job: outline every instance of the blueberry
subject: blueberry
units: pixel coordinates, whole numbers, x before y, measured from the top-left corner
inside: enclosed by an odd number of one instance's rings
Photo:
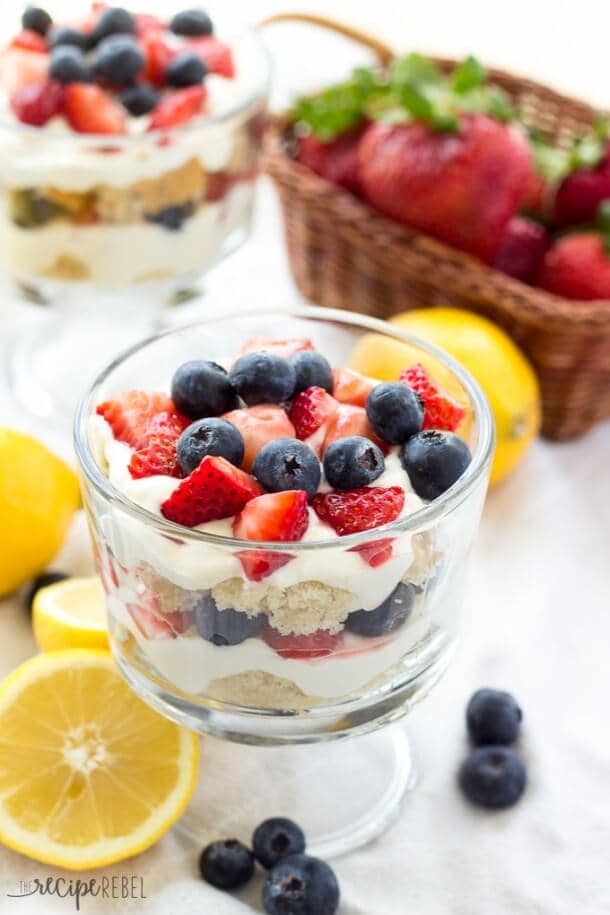
[[[110,35],[99,43],[93,65],[93,69],[96,79],[113,86],[127,86],[137,77],[144,65],[144,54],[132,36],[124,34]]]
[[[332,369],[327,359],[319,353],[310,351],[296,352],[289,360],[295,369],[296,375],[296,382],[294,393],[296,394],[313,386],[321,387],[331,393],[333,389],[333,380]]]
[[[269,869],[275,866],[282,859],[290,855],[303,853],[305,849],[305,835],[299,826],[289,819],[280,817],[274,817],[266,820],[258,826],[253,835],[252,840],[253,851],[256,858],[265,868]]]
[[[185,221],[193,215],[194,209],[193,203],[190,201],[180,205],[170,205],[157,212],[148,214],[146,216],[147,221],[161,226],[171,231],[176,231],[180,229]]]
[[[133,16],[126,9],[119,7],[110,7],[103,12],[89,37],[90,46],[94,46],[107,37],[111,35],[122,34],[135,34],[136,30],[136,24]]]
[[[289,400],[293,394],[296,381],[295,369],[289,362],[277,355],[266,351],[245,354],[237,359],[232,368],[229,376],[234,387],[238,393],[249,406],[261,403],[281,403]]]
[[[120,101],[130,114],[137,117],[148,113],[156,107],[159,99],[159,93],[148,83],[143,82],[128,88],[121,93]]]
[[[468,732],[473,743],[477,746],[493,744],[498,745],[509,745],[515,741],[519,733],[522,716],[522,712],[515,700],[508,692],[484,688],[475,692],[468,703],[466,714]]]
[[[64,26],[57,26],[50,30],[48,38],[48,43],[51,49],[64,45],[77,47],[82,50],[87,50],[88,46],[88,36],[84,33],[72,28]]]
[[[91,70],[81,50],[71,45],[60,45],[52,51],[50,57],[49,74],[51,78],[63,83],[78,82],[90,82],[92,77]]]
[[[295,854],[281,860],[269,873],[263,886],[262,901],[265,912],[269,915],[334,915],[338,908],[340,895],[339,886],[334,872],[328,864],[316,858],[303,854]]]
[[[204,639],[219,647],[236,645],[258,634],[266,623],[266,618],[264,614],[259,614],[253,617],[230,608],[219,610],[211,595],[206,595],[195,605],[195,622],[198,633]]]
[[[427,500],[432,500],[440,496],[454,484],[467,468],[471,460],[471,455],[468,447],[462,439],[450,432],[434,430],[426,430],[414,436],[404,444],[401,450],[401,460],[416,494]]]
[[[52,18],[47,11],[39,7],[32,6],[28,6],[23,13],[21,21],[23,28],[33,31],[44,37],[45,37],[52,22]]]
[[[171,395],[176,408],[183,414],[192,419],[216,416],[235,409],[238,405],[236,393],[226,372],[221,366],[211,361],[193,360],[181,365],[174,374],[171,387]]]
[[[366,403],[366,412],[369,420],[376,434],[389,443],[396,444],[402,443],[421,430],[423,421],[423,409],[421,401],[417,394],[408,386],[398,382],[388,382],[375,386],[368,396]]]
[[[321,469],[319,460],[312,450],[302,442],[296,439],[287,437],[273,440],[267,443],[258,453],[253,464],[252,473],[265,489],[271,492],[279,492],[289,490],[304,490],[310,499],[316,494],[321,480]]]
[[[384,472],[385,462],[383,454],[379,447],[366,437],[360,436],[348,436],[334,442],[328,447],[324,456],[323,465],[327,482],[335,489],[348,490],[366,486],[375,481]]]
[[[196,52],[183,52],[175,57],[169,64],[166,69],[165,74],[166,82],[171,86],[180,88],[198,84],[203,80],[207,72],[207,68],[201,57]]]
[[[205,881],[217,888],[224,890],[236,889],[245,885],[253,876],[255,863],[253,853],[237,839],[229,839],[210,843],[202,852],[199,861],[199,867],[201,875]]]
[[[243,461],[245,448],[242,436],[238,429],[228,421],[218,418],[208,417],[196,421],[189,425],[180,436],[177,443],[177,457],[179,465],[185,475],[190,474],[200,464],[202,459],[208,455],[223,457],[238,468]]]
[[[466,797],[475,804],[489,808],[498,809],[510,807],[518,801],[524,791],[526,783],[526,768],[521,758],[513,749],[502,746],[487,746],[474,749],[460,767],[458,778],[460,786]]]
[[[171,20],[169,27],[175,34],[189,36],[203,36],[212,34],[213,30],[212,22],[207,13],[200,9],[190,9],[175,14]]]
[[[60,571],[50,571],[41,574],[34,580],[26,592],[25,603],[28,610],[31,614],[34,599],[38,591],[45,587],[67,579],[69,576],[68,574]]]
[[[361,609],[353,612],[348,616],[345,626],[349,631],[368,637],[375,637],[391,633],[400,627],[411,613],[416,595],[415,587],[411,583],[400,582],[389,596],[376,608],[372,610]]]

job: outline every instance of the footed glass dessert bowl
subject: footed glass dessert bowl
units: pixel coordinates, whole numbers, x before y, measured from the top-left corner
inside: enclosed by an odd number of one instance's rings
[[[106,594],[111,645],[120,669],[141,697],[167,716],[199,732],[252,747],[234,748],[209,740],[205,765],[231,782],[219,794],[233,799],[228,811],[209,777],[202,776],[199,800],[207,809],[184,822],[195,831],[232,827],[236,809],[286,812],[308,824],[316,853],[330,855],[355,847],[381,831],[396,816],[414,774],[404,730],[396,723],[442,677],[456,641],[469,552],[479,524],[493,449],[493,426],[488,405],[473,379],[445,354],[381,322],[341,312],[310,308],[278,313],[246,313],[200,323],[160,335],[132,348],[108,367],[81,402],[75,424],[76,447],[96,561]],[[366,334],[388,337],[404,350],[405,370],[397,382],[382,384],[349,370],[350,354]],[[268,779],[268,790],[251,797],[248,778]],[[351,799],[338,811],[334,799],[339,795]]]

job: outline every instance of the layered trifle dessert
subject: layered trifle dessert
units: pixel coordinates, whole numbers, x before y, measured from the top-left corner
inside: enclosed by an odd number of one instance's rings
[[[225,41],[206,11],[172,9],[164,18],[96,2],[80,19],[66,20],[58,3],[56,16],[39,7],[29,7],[23,14],[20,30],[10,37],[0,56],[0,179],[3,197],[0,218],[0,254],[4,270],[24,287],[51,297],[57,283],[87,283],[102,289],[119,289],[134,283],[186,281],[201,274],[248,231],[267,90],[268,66],[262,47],[252,32]]]
[[[163,356],[154,367],[155,389],[120,389],[94,405],[85,430],[92,457],[107,484],[125,503],[116,510],[89,505],[98,564],[107,595],[114,650],[163,689],[194,702],[223,701],[245,708],[294,710],[329,704],[386,686],[396,677],[425,664],[433,642],[445,647],[453,638],[466,558],[478,519],[485,485],[467,508],[460,504],[440,522],[425,509],[443,501],[470,469],[471,453],[467,439],[472,426],[471,408],[446,394],[423,364],[409,363],[395,382],[379,383],[331,361],[306,338],[284,339],[248,339],[237,353],[217,361],[199,357],[169,366]],[[135,514],[122,510],[127,505],[139,507]],[[408,522],[421,516],[420,526]]]

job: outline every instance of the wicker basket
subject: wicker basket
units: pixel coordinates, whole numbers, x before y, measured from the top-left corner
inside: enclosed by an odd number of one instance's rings
[[[289,259],[297,286],[308,299],[328,307],[341,308],[385,318],[406,310],[424,306],[452,305],[476,311],[503,326],[528,355],[537,372],[541,387],[543,410],[543,435],[553,439],[568,439],[586,432],[597,422],[610,416],[610,301],[579,302],[567,300],[523,284],[434,239],[386,219],[347,191],[332,185],[295,161],[290,154],[290,124],[286,118],[278,118],[270,125],[265,142],[264,166],[276,184],[282,206]],[[498,70],[489,69],[491,79],[509,93],[527,123],[542,129],[562,144],[591,124],[596,111],[585,103],[557,93],[544,85]],[[372,48],[384,64],[391,56],[391,51],[367,36],[318,17],[304,17],[339,30]],[[453,68],[455,61],[441,59],[437,62],[446,70]],[[296,18],[288,14],[277,19]]]

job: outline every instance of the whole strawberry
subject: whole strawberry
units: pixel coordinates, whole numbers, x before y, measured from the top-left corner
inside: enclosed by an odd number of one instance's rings
[[[565,177],[556,192],[553,204],[553,221],[560,227],[582,224],[594,221],[600,205],[604,200],[610,200],[610,155],[606,154],[605,158],[593,169],[578,169]]]
[[[519,129],[509,126],[483,114],[459,116],[456,131],[438,131],[419,121],[404,125],[377,123],[368,127],[359,145],[360,179],[364,195],[372,205],[389,217],[434,236],[488,262],[498,249],[507,226],[524,197],[530,172],[530,153],[528,144]]]
[[[528,283],[533,281],[540,265],[541,260],[549,245],[549,237],[545,228],[539,223],[525,217],[515,216],[508,224],[500,245],[491,262],[491,266],[515,278]]]
[[[358,150],[358,145],[362,130],[347,132],[333,140],[325,142],[312,134],[301,139],[298,146],[296,158],[302,164],[306,166],[319,175],[334,184],[342,186],[354,193],[359,193],[360,188]]]
[[[554,243],[545,256],[538,277],[538,285],[550,292],[570,299],[581,300],[610,299],[610,254],[605,236],[594,232],[585,232],[565,236]]]

